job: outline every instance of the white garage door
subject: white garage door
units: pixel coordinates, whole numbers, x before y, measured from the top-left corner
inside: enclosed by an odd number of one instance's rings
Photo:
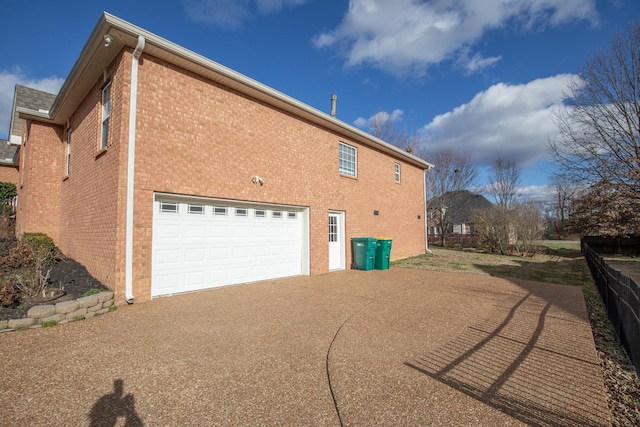
[[[304,208],[261,205],[237,202],[156,196],[154,203],[153,236],[152,297],[229,285],[299,275],[308,273],[308,252],[305,247],[307,228],[307,214]]]

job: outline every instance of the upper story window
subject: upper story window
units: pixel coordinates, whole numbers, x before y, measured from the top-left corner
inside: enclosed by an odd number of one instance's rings
[[[355,177],[357,174],[357,149],[354,147],[344,143],[340,142],[339,147],[339,173],[342,174]]]
[[[66,176],[69,176],[70,172],[70,167],[71,147],[71,143],[72,131],[70,127],[67,131],[67,138],[66,151],[65,168],[65,172]]]
[[[401,174],[400,173],[400,165],[399,163],[395,163],[394,165],[395,175],[395,181],[396,183],[400,183]]]
[[[102,88],[102,116],[101,131],[100,150],[107,147],[108,138],[109,120],[111,107],[111,103],[110,92],[111,82],[109,82]]]

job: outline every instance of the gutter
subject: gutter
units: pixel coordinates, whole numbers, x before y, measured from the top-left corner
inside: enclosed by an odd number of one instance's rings
[[[138,79],[139,60],[145,46],[146,41],[144,36],[140,35],[132,58],[129,111],[129,125],[128,142],[127,165],[127,182],[126,205],[125,240],[125,298],[128,304],[134,304],[133,287],[133,264],[134,202],[135,160],[136,127],[137,111]]]

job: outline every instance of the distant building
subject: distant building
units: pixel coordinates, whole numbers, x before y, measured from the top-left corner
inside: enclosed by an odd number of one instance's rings
[[[491,208],[494,205],[482,195],[463,190],[455,192],[447,193],[444,197],[444,208],[440,206],[436,207],[429,207],[427,216],[428,237],[433,240],[439,240],[443,232],[440,218],[444,215],[449,214],[446,230],[444,230],[445,235],[470,236],[474,233],[473,215],[479,210]],[[441,212],[443,208],[446,212]]]

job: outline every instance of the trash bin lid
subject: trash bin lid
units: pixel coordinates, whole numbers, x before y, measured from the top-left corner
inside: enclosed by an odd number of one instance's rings
[[[380,240],[392,240],[392,238],[390,237],[378,237],[375,239]]]

